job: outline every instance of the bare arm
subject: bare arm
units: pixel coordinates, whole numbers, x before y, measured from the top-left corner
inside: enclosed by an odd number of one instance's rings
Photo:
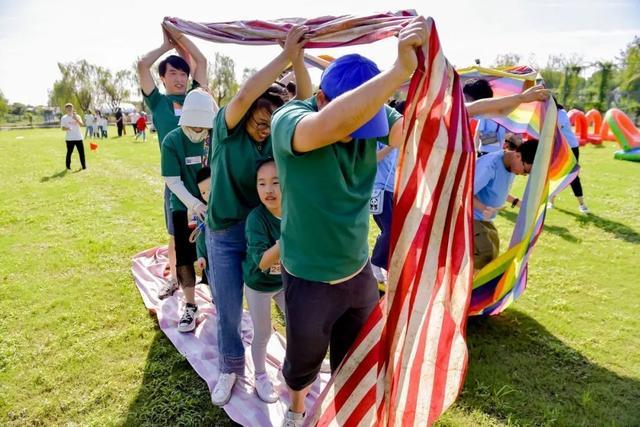
[[[228,129],[233,129],[238,125],[249,109],[254,101],[272,84],[286,67],[296,59],[307,40],[302,37],[307,28],[303,26],[296,26],[289,31],[283,50],[280,54],[245,82],[239,91],[229,103],[225,110],[225,119]]]
[[[172,28],[168,27],[164,27],[169,34],[170,39],[175,42],[175,46],[179,53],[190,65],[193,78],[201,87],[206,88],[208,87],[208,83],[207,62],[206,58],[194,43],[187,36]]]
[[[540,85],[536,85],[519,94],[496,98],[488,98],[479,100],[465,104],[468,112],[470,116],[504,116],[508,114],[521,104],[537,101],[543,101],[549,98],[550,91],[544,88]]]
[[[279,239],[273,246],[264,252],[262,257],[258,266],[260,270],[264,271],[269,268],[273,265],[279,262],[280,258],[280,254]]]
[[[424,44],[427,39],[426,20],[422,17],[418,17],[398,34],[398,56],[394,65],[391,69],[381,73],[357,88],[343,94],[330,102],[318,112],[309,114],[300,120],[295,130],[292,143],[294,150],[298,152],[308,152],[334,143],[343,140],[373,117],[386,101],[395,91],[413,72],[417,65],[416,48]],[[395,143],[399,138],[393,138]]]
[[[145,95],[150,95],[156,86],[151,73],[151,66],[165,53],[172,49],[173,46],[164,30],[163,32],[163,42],[161,46],[149,52],[139,59],[137,66],[138,76],[139,82],[144,96]]]
[[[312,84],[310,76],[307,68],[304,62],[304,50],[301,49],[299,54],[293,62],[293,68],[295,76],[296,86],[296,95],[295,99],[302,100],[309,98],[313,95],[312,90]]]

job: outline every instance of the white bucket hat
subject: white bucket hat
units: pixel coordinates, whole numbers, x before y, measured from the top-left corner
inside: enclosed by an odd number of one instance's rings
[[[199,88],[188,93],[186,97],[182,109],[182,113],[178,125],[181,126],[185,126],[203,128],[212,128],[215,114],[218,110],[218,107],[210,94]]]

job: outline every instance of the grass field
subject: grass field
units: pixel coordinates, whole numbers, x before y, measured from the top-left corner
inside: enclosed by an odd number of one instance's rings
[[[224,413],[211,405],[207,387],[159,330],[153,317],[148,315],[130,274],[131,255],[166,241],[161,206],[162,194],[157,140],[134,142],[132,136],[100,142],[98,152],[87,152],[88,170],[80,172],[76,153],[73,159],[74,172],[65,173],[63,132],[58,130],[0,131],[0,420],[0,425],[232,425]],[[592,215],[580,215],[570,189],[559,196],[556,209],[549,212],[546,225],[530,264],[529,288],[520,300],[500,317],[470,320],[468,327],[470,361],[465,386],[457,403],[438,422],[444,426],[544,425],[575,426],[640,426],[640,192],[638,188],[640,164],[613,160],[614,144],[599,147],[587,146],[581,152],[583,185]],[[497,220],[503,242],[507,241],[517,213],[509,208]],[[517,181],[514,194],[522,190],[523,181]]]

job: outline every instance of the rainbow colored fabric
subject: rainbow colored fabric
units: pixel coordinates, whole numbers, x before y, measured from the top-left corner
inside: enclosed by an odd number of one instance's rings
[[[505,118],[491,118],[512,131],[518,133],[525,133],[540,140],[532,170],[527,183],[520,210],[511,239],[508,250],[477,273],[474,279],[469,315],[497,315],[523,294],[527,284],[528,261],[538,238],[543,228],[548,198],[558,193],[574,179],[579,169],[574,156],[557,125],[557,109],[554,101],[550,98],[546,103],[539,102],[522,105]],[[499,70],[473,67],[460,70],[465,79],[482,78],[488,79],[494,90],[494,96],[503,96],[521,92],[534,84],[537,73],[528,67],[515,67]]]
[[[495,69],[474,66],[458,70],[463,86],[468,80],[481,78],[489,81],[494,93],[494,97],[500,97],[522,92],[535,84],[538,72],[526,66],[517,66]],[[505,117],[491,117],[491,119],[513,132],[518,133],[527,134],[534,138],[539,139],[540,128],[541,124],[541,103],[530,103],[528,104],[523,104]]]

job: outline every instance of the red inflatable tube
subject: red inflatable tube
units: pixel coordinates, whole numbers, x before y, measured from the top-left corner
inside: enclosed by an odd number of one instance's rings
[[[568,116],[570,120],[571,125],[574,126],[575,133],[579,141],[580,146],[584,146],[588,141],[588,124],[586,115],[580,110],[573,109],[568,112]]]

